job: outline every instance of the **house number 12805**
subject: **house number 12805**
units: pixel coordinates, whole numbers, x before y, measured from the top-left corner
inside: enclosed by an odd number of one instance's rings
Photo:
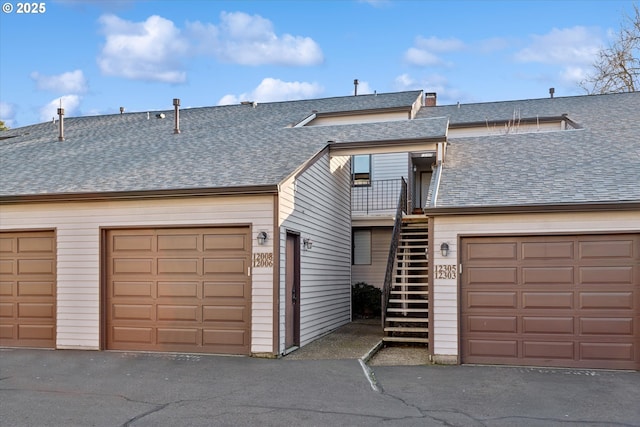
[[[457,279],[457,270],[456,265],[435,265],[435,279]]]

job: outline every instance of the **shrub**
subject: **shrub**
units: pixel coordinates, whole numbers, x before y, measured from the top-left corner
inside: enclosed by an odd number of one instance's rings
[[[357,282],[352,287],[352,310],[354,314],[363,317],[376,317],[380,316],[381,310],[381,290],[364,282]]]

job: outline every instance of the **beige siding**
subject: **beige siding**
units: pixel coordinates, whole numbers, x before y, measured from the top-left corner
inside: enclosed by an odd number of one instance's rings
[[[378,154],[372,155],[372,180],[384,180],[395,179],[399,180],[403,176],[406,180],[408,176],[408,153],[404,152],[404,153]]]
[[[281,185],[280,208],[280,302],[280,351],[284,351],[285,317],[284,319],[285,247],[287,230],[300,233],[301,239],[309,238],[314,242],[311,250],[301,249],[300,271],[301,277],[300,306],[300,344],[303,345],[350,321],[350,261],[351,257],[350,186],[349,156],[336,156],[331,158],[326,154],[320,158],[299,176],[288,180]]]
[[[384,279],[390,246],[392,229],[388,227],[371,228],[371,265],[352,265],[352,283],[364,282],[375,287],[382,289],[384,283]]]
[[[465,215],[435,218],[434,235],[434,265],[458,265],[457,246],[460,235],[496,235],[562,233],[570,234],[630,231],[640,231],[640,212],[585,212],[583,213],[517,214],[501,215]],[[459,356],[458,317],[458,279],[435,279],[433,296],[434,324],[434,336],[433,351],[435,356],[443,360],[451,360],[450,356]],[[444,259],[438,249],[443,242],[448,242],[450,249],[450,255]]]
[[[273,252],[272,238],[262,247],[254,243],[257,233],[262,230],[273,230],[273,196],[257,196],[253,197],[227,197],[132,201],[93,202],[4,205],[0,211],[0,230],[24,230],[36,228],[55,228],[57,237],[57,348],[99,349],[100,338],[100,228],[138,226],[143,227],[197,225],[252,224],[253,252]],[[252,352],[272,352],[273,268],[256,268],[252,273]]]
[[[316,118],[307,124],[305,126],[320,126],[341,124],[339,125],[389,121],[406,120],[409,118],[409,113],[405,111],[399,112],[376,113],[366,114],[357,114],[340,116],[326,117],[322,117]]]

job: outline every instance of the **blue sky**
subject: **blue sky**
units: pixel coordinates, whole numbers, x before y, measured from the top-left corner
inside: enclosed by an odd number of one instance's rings
[[[311,0],[303,1],[87,0],[44,0],[43,13],[17,14],[18,2],[4,1],[0,17],[0,119],[13,128],[52,119],[61,100],[67,116],[117,114],[121,105],[127,112],[172,109],[172,98],[181,98],[183,108],[228,104],[248,100],[260,102],[353,95],[353,79],[359,79],[358,94],[419,89],[438,93],[438,104],[462,103],[547,97],[550,86],[555,88],[555,97],[585,94],[578,84],[592,64],[598,49],[607,44],[633,6],[632,0],[570,1],[475,1]],[[7,3],[14,9],[6,14]]]

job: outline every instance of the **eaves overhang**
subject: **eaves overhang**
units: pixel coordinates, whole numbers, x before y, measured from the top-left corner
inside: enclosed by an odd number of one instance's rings
[[[84,202],[107,201],[163,199],[200,197],[266,195],[278,193],[278,185],[262,185],[260,186],[243,186],[233,187],[178,189],[102,192],[34,194],[19,195],[0,196],[0,205],[28,203],[61,202]]]
[[[331,153],[335,152],[339,153],[342,151],[351,151],[355,149],[388,147],[402,147],[421,146],[425,144],[432,144],[446,141],[446,135],[422,138],[402,139],[375,140],[371,141],[352,141],[348,142],[332,141],[328,141]]]
[[[587,212],[610,211],[636,211],[640,212],[640,201],[634,200],[630,201],[594,202],[577,203],[555,204],[521,205],[468,206],[424,208],[423,212],[427,216],[475,215],[488,214],[548,213],[555,212]]]
[[[449,129],[458,129],[475,128],[489,126],[489,127],[494,126],[502,125],[509,122],[516,122],[519,124],[541,124],[554,123],[564,121],[570,126],[575,129],[581,129],[582,127],[577,123],[568,118],[568,114],[563,114],[559,116],[529,117],[524,118],[504,120],[506,119],[496,119],[480,121],[462,122],[449,122]]]

